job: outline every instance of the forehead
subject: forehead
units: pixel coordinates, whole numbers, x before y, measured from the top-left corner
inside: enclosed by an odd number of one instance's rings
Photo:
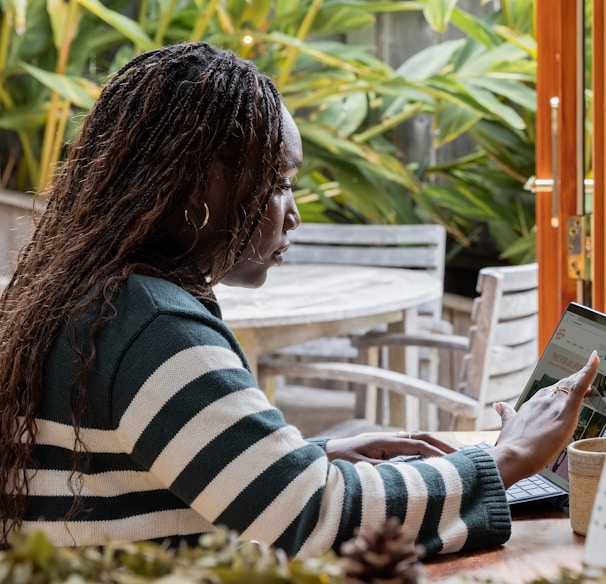
[[[300,134],[296,124],[291,115],[282,104],[283,124],[283,164],[286,169],[300,169],[302,162],[302,146]]]

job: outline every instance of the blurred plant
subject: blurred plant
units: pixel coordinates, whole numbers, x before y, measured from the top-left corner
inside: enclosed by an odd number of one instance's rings
[[[455,0],[382,1],[376,0],[113,0],[0,0],[0,127],[12,148],[0,153],[0,185],[20,190],[40,190],[62,155],[65,142],[74,136],[83,113],[90,107],[107,75],[139,52],[173,42],[205,40],[254,60],[262,70],[272,76],[299,125],[306,159],[299,175],[297,198],[303,218],[316,221],[410,223],[429,220],[443,223],[460,246],[469,246],[484,223],[499,247],[511,260],[527,260],[532,252],[533,200],[521,188],[534,166],[533,140],[535,47],[532,31],[532,0],[505,0],[487,23],[457,8]],[[372,47],[348,43],[350,33],[369,28],[380,13],[422,10],[429,25],[441,32],[451,25],[461,29],[467,39],[443,42],[412,56],[395,70],[373,55]],[[466,157],[437,164],[425,159],[404,165],[389,132],[421,112],[433,116],[435,151],[466,133],[477,147]]]
[[[445,32],[450,25],[458,28],[465,36],[459,40],[447,40],[422,50],[409,58],[395,72],[395,78],[400,80],[398,95],[385,95],[378,106],[379,124],[351,136],[359,144],[421,113],[430,115],[433,122],[433,158],[409,164],[418,177],[420,188],[409,192],[420,218],[444,224],[459,249],[479,240],[483,231],[487,230],[502,259],[521,263],[533,261],[535,249],[534,224],[534,197],[523,189],[527,178],[534,174],[536,48],[533,0],[502,0],[499,8],[485,21],[456,7],[456,1],[441,3],[421,0],[427,22],[438,32]],[[474,147],[465,155],[452,160],[441,154],[445,147],[464,135],[471,140]]]
[[[238,541],[236,533],[220,527],[214,532],[201,536],[198,546],[191,548],[168,549],[157,543],[143,543],[119,545],[110,543],[103,547],[60,548],[54,546],[42,531],[29,535],[14,533],[11,550],[0,551],[0,581],[4,584],[50,584],[59,582],[121,584],[171,583],[176,584],[234,584],[238,583],[263,584],[344,584],[343,574],[334,554],[328,554],[305,561],[291,560],[280,550],[252,541]]]

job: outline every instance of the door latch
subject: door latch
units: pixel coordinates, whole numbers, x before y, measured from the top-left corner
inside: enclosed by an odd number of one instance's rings
[[[590,227],[591,215],[581,215],[567,218],[567,257],[568,277],[575,280],[591,280],[591,261],[592,249]]]

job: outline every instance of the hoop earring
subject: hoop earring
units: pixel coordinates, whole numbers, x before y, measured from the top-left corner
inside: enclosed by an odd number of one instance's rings
[[[184,209],[184,215],[185,221],[188,225],[192,227],[197,231],[201,230],[209,223],[210,214],[209,207],[205,201],[203,204],[205,211],[205,217],[201,225],[197,226],[197,227],[190,221],[189,216],[188,209]]]

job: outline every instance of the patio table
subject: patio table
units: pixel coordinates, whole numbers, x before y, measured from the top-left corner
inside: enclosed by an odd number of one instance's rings
[[[424,272],[409,269],[323,264],[286,264],[269,271],[266,283],[261,288],[251,289],[217,285],[215,291],[226,323],[235,333],[256,376],[258,358],[261,354],[314,339],[348,333],[386,323],[391,331],[416,332],[417,307],[439,297],[443,292],[440,280]],[[412,375],[418,375],[417,347],[409,347],[389,361],[391,366]],[[260,379],[261,387],[268,381]]]

